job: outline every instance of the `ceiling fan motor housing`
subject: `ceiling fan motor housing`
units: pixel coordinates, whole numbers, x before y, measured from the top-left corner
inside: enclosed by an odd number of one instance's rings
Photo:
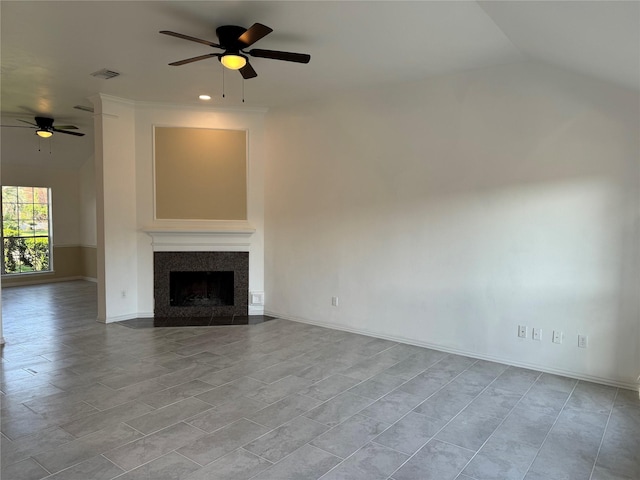
[[[43,129],[48,130],[52,129],[54,120],[52,118],[42,117],[35,117],[35,121],[37,125],[38,126]]]
[[[228,25],[226,26],[221,26],[216,29],[216,34],[222,47],[229,53],[238,53],[243,48],[247,45],[240,41],[239,37],[245,33],[247,29],[240,26]]]

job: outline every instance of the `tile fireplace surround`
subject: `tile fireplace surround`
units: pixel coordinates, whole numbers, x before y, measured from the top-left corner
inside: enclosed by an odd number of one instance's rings
[[[200,318],[248,316],[249,265],[249,252],[227,252],[205,251],[201,252],[185,251],[166,252],[154,252],[154,314],[155,318],[195,317]],[[230,271],[234,273],[234,300],[233,305],[203,306],[170,306],[170,272],[221,272]]]

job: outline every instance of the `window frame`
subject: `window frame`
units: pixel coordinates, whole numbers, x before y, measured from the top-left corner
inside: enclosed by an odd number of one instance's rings
[[[3,260],[0,266],[0,273],[3,278],[14,278],[24,276],[33,275],[54,274],[53,251],[53,223],[52,188],[46,186],[24,185],[2,185],[2,189],[0,193],[0,205],[2,208],[2,214],[0,217],[0,236],[2,240],[3,252]],[[5,237],[4,225],[5,221],[4,208],[5,201],[4,188],[16,188],[17,192],[21,188],[42,189],[46,189],[47,193],[47,235],[18,236]],[[48,267],[46,270],[11,272],[6,272],[5,255],[5,238],[16,238],[20,239],[39,238],[47,238],[48,243],[47,245]],[[35,205],[35,201],[30,203],[8,202],[6,203],[16,203],[19,209],[21,205]],[[31,221],[33,224],[35,219],[33,215]],[[16,220],[20,225],[20,217]],[[19,200],[18,196],[15,200]]]

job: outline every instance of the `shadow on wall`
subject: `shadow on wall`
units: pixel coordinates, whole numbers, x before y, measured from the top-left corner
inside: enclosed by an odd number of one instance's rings
[[[632,292],[637,291],[638,135],[637,94],[554,68],[528,64],[486,69],[393,88],[360,91],[344,97],[270,112],[268,119],[269,163],[266,180],[266,248],[271,313],[354,329],[521,364],[632,384],[638,374],[638,303]],[[544,329],[542,342],[517,339],[517,324]],[[589,348],[577,349],[577,333],[590,335]],[[550,342],[553,329],[566,333],[562,346]],[[331,307],[330,296],[340,296],[340,308]]]

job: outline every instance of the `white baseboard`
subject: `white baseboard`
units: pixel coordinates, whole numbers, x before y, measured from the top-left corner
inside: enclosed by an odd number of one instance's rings
[[[545,365],[534,364],[525,362],[520,362],[509,359],[493,356],[480,354],[475,352],[452,348],[427,342],[423,342],[413,339],[405,337],[385,334],[365,329],[359,329],[327,322],[318,321],[289,315],[283,315],[276,312],[269,311],[265,311],[265,315],[292,321],[314,325],[369,336],[432,349],[444,352],[467,356],[478,359],[490,361],[543,372],[601,384],[638,391],[640,390],[640,384],[632,382],[589,375],[585,375],[581,373],[562,369],[552,368]]]
[[[111,323],[134,319],[139,318],[136,312],[132,314],[126,314],[117,316],[107,317],[104,321],[98,320],[102,323]]]
[[[143,318],[153,318],[154,316],[153,312],[135,312],[137,313],[108,317],[105,321],[98,319],[97,321],[101,323],[111,323],[123,321],[136,319]]]

